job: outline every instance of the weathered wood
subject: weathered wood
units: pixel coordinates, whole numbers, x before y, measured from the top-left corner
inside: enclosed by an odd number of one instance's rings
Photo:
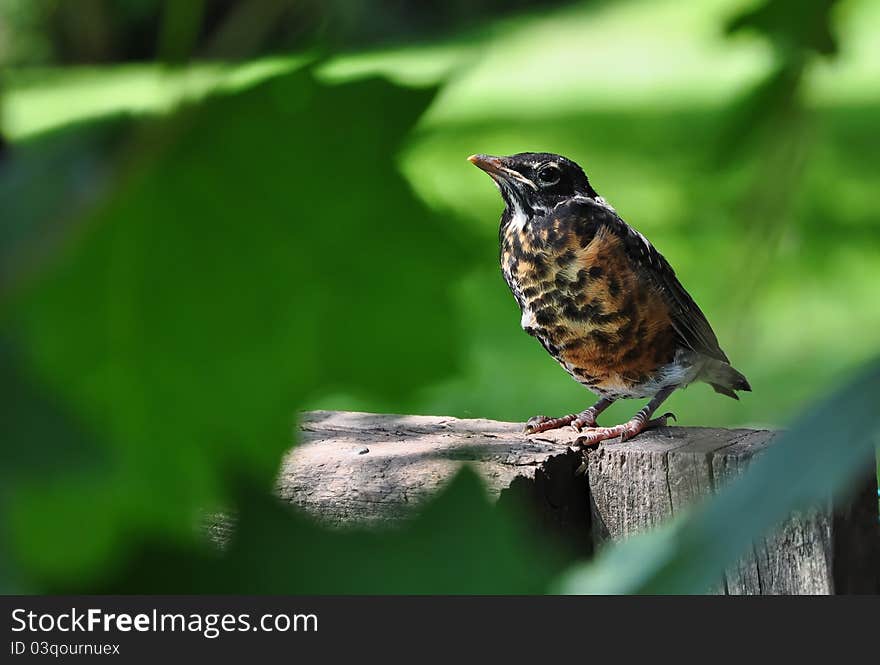
[[[606,542],[619,540],[657,525],[714,490],[716,473],[725,473],[724,468],[733,464],[738,470],[740,456],[735,454],[728,457],[724,454],[736,445],[761,447],[767,445],[772,437],[772,432],[756,430],[730,430],[695,428],[663,428],[627,442],[601,446],[589,455],[588,478],[590,487],[591,513],[594,540],[599,547]],[[711,592],[724,593],[729,588],[722,580]],[[744,570],[734,576],[747,578],[751,571],[744,562]]]
[[[580,554],[590,551],[589,521],[586,483],[575,481],[575,472],[583,460],[581,452],[545,439],[527,438],[522,434],[522,425],[488,420],[321,411],[304,414],[301,424],[301,443],[285,457],[278,482],[279,495],[329,525],[362,524],[395,521],[412,514],[422,502],[437,492],[466,462],[473,465],[485,481],[489,492],[498,502],[526,505],[540,528],[555,532]]]
[[[812,509],[794,514],[771,533],[755,543],[752,552],[743,557],[738,564],[726,573],[725,578],[728,593],[734,595],[829,594],[834,592],[831,551],[830,506],[824,510]],[[760,454],[773,439],[758,442],[742,440],[736,442],[721,454],[712,456],[716,489],[742,472],[753,457]]]
[[[655,525],[707,494],[715,491],[743,471],[752,459],[771,446],[776,433],[763,430],[728,430],[692,428],[664,428],[627,442],[602,446],[589,454],[588,481],[590,486],[591,516],[594,540],[600,548],[602,543],[617,540]],[[876,486],[866,482],[867,489],[852,501],[842,505],[811,509],[793,514],[772,533],[755,542],[752,551],[729,569],[716,587],[707,591],[735,595],[821,594],[868,591],[880,576],[880,559],[876,548],[880,538],[877,522]]]
[[[567,540],[579,555],[661,523],[741,473],[752,459],[772,444],[775,432],[745,429],[661,428],[624,443],[605,443],[586,454],[572,447],[578,435],[566,429],[525,438],[518,423],[421,416],[398,416],[343,412],[311,412],[301,421],[302,443],[285,458],[277,486],[280,496],[330,525],[391,522],[404,518],[447,482],[465,462],[474,466],[497,501],[529,505],[538,527],[549,530]],[[880,578],[880,531],[877,527],[876,482],[849,504],[794,515],[770,536],[762,539],[710,592],[734,594],[772,594],[876,591]],[[586,467],[586,476],[575,472]]]

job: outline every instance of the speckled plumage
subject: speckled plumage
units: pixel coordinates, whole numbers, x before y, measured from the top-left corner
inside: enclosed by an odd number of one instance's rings
[[[709,383],[719,392],[736,398],[735,390],[750,390],[744,376],[732,368],[705,316],[677,279],[671,266],[646,238],[624,222],[592,188],[580,167],[561,156],[544,153],[524,153],[504,158],[473,156],[470,160],[488,172],[497,183],[506,204],[500,227],[500,258],[503,275],[522,311],[521,324],[574,379],[604,399],[583,422],[593,426],[597,414],[615,399],[664,396],[698,379]],[[573,414],[563,418],[579,427],[582,420]]]

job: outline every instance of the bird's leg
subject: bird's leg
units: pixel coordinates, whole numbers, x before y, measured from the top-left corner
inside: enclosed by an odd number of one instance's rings
[[[591,428],[596,426],[596,418],[613,403],[614,399],[603,397],[592,406],[580,413],[570,424],[575,431],[580,432],[582,428],[587,427]]]
[[[623,442],[632,438],[641,432],[652,427],[665,426],[667,421],[671,417],[674,421],[675,417],[670,411],[652,420],[651,416],[676,388],[678,386],[671,386],[663,389],[655,395],[649,403],[637,413],[626,423],[610,427],[596,427],[587,431],[576,442],[581,445],[588,446],[597,444],[601,441],[614,438],[619,436]]]
[[[541,415],[535,416],[529,419],[524,430],[526,434],[533,434],[570,425],[578,431],[583,427],[591,427],[595,426],[598,415],[610,406],[614,400],[604,396],[592,406],[578,414],[571,414],[556,418],[551,418]]]

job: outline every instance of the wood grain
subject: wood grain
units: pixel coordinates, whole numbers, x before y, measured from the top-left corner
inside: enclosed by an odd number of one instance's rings
[[[585,556],[597,548],[657,525],[722,487],[772,444],[776,433],[765,430],[668,427],[646,432],[627,442],[606,442],[587,453],[573,446],[578,434],[566,429],[525,437],[521,424],[479,419],[321,411],[304,414],[300,427],[301,443],[285,457],[278,481],[278,495],[325,523],[337,527],[355,524],[391,523],[411,516],[425,500],[441,489],[464,463],[473,466],[485,481],[489,495],[501,503],[525,507],[539,538],[550,534],[568,545],[573,556]],[[793,515],[774,532],[757,543],[709,592],[735,594],[824,594],[880,591],[880,531],[877,524],[876,478],[867,474],[860,492],[850,503],[825,506]]]

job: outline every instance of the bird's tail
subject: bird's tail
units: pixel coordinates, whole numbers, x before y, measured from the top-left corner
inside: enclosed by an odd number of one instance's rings
[[[751,391],[751,387],[748,381],[744,375],[736,369],[727,363],[713,359],[707,363],[703,370],[701,378],[711,385],[716,392],[726,395],[734,399],[739,399],[735,391]]]

